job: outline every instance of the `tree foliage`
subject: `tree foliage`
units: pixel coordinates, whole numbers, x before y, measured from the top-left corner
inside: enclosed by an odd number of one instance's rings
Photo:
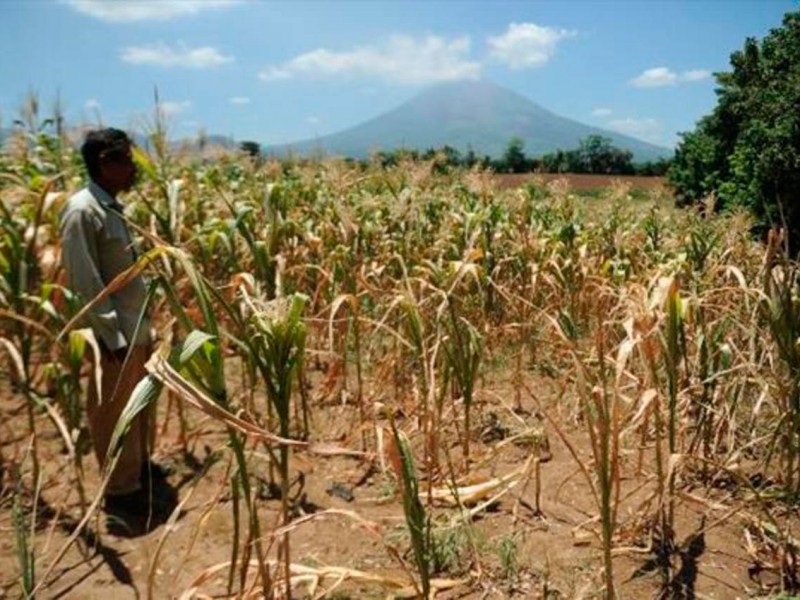
[[[540,159],[541,171],[556,173],[568,172],[573,173],[608,174],[625,175],[637,173],[637,170],[633,163],[633,157],[632,152],[614,147],[611,139],[600,135],[591,135],[581,141],[578,148],[573,150],[559,150],[555,152],[546,154]]]
[[[680,202],[691,204],[714,191],[721,207],[746,206],[756,214],[762,228],[774,224],[787,226],[794,250],[800,249],[800,151],[800,10],[785,14],[782,26],[771,31],[760,43],[755,38],[747,38],[743,48],[730,56],[731,71],[716,74],[718,102],[712,113],[700,120],[694,131],[683,134],[669,176]]]
[[[240,144],[240,150],[245,153],[249,156],[254,159],[259,159],[261,156],[261,147],[259,143],[254,141],[242,141]]]
[[[581,141],[578,151],[578,158],[581,166],[587,173],[612,174],[633,174],[632,152],[613,147],[611,139],[598,135],[591,135]]]
[[[490,168],[499,173],[527,173],[534,172],[557,173],[585,173],[590,174],[664,176],[670,165],[670,161],[662,158],[652,162],[634,163],[632,152],[614,146],[611,139],[600,135],[591,135],[579,142],[578,148],[567,150],[558,150],[539,157],[531,157],[526,154],[524,139],[515,136],[509,140],[502,155],[497,158],[486,156],[479,157],[470,145],[463,154],[457,149],[447,145],[422,151],[406,148],[397,148],[393,150],[376,152],[372,157],[385,167],[395,166],[404,160],[428,160],[433,161],[436,172],[444,172],[451,168],[471,168],[476,165],[486,168]]]
[[[501,159],[506,172],[516,173],[520,173],[528,171],[528,161],[524,151],[524,141],[518,137],[512,137],[509,141]]]

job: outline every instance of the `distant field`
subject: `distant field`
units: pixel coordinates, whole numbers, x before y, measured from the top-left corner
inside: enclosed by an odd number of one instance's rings
[[[547,182],[559,179],[568,179],[571,189],[577,192],[583,192],[597,190],[609,187],[614,180],[631,184],[633,190],[645,191],[667,185],[664,177],[642,176],[632,176],[577,174],[497,174],[501,189],[515,188],[535,180]]]

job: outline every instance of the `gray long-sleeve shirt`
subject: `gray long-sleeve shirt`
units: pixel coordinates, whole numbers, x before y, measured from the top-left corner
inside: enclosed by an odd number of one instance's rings
[[[94,299],[114,277],[132,265],[136,258],[132,240],[127,227],[121,216],[122,206],[111,196],[92,181],[89,186],[72,196],[65,205],[61,213],[62,262],[67,273],[70,288],[79,295],[84,304]],[[89,317],[89,323],[95,334],[109,350],[117,350],[130,345],[142,345],[150,342],[150,323],[146,316],[140,326],[135,341],[133,337],[146,299],[146,287],[142,277],[136,277],[124,287],[118,290],[92,310]]]

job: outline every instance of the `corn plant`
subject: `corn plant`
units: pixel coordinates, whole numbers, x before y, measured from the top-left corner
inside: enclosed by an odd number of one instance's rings
[[[605,588],[604,596],[611,599],[616,597],[611,556],[615,523],[616,499],[619,483],[619,421],[617,413],[617,401],[609,387],[605,354],[604,341],[598,333],[598,354],[600,358],[596,383],[591,389],[584,388],[581,394],[586,410],[585,415],[591,442],[599,490],[595,494],[600,514],[601,525]]]
[[[39,496],[40,481],[34,481],[34,499],[30,515],[27,514],[27,508],[24,504],[25,493],[22,483],[22,476],[18,465],[14,463],[11,467],[11,473],[15,488],[15,493],[12,502],[12,519],[16,545],[17,559],[20,570],[20,587],[25,600],[35,598],[36,580],[36,558],[34,545],[36,526],[37,503]]]
[[[468,469],[494,466],[481,460],[473,437],[479,376],[494,384],[512,357],[515,416],[524,421],[522,394],[532,376],[561,393],[532,398],[568,446],[571,432],[552,414],[585,427],[591,459],[571,447],[596,507],[606,595],[623,594],[625,585],[614,579],[610,552],[621,537],[647,534],[672,588],[685,489],[699,465],[706,485],[735,480],[738,493],[765,494],[765,522],[747,525],[759,552],[774,557],[789,590],[796,585],[791,517],[780,514],[800,491],[800,373],[797,265],[780,252],[774,234],[766,250],[749,236],[749,221],[740,215],[683,215],[653,201],[646,207],[623,185],[585,203],[562,182],[503,192],[487,171],[462,172],[408,156],[358,165],[332,160],[250,161],[223,151],[214,159],[208,143],[200,155],[171,150],[164,112],[159,106],[146,142],[134,154],[142,175],[136,192],[127,199],[131,227],[154,245],[133,270],[148,269],[154,280],[150,298],[165,347],[151,365],[154,376],[141,384],[120,425],[144,409],[165,384],[180,412],[183,440],[187,440],[183,401],[195,391],[210,403],[204,407],[225,432],[232,459],[224,478],[231,501],[232,528],[227,593],[287,596],[300,566],[290,564],[292,447],[306,437],[315,398],[303,387],[303,355],[336,356],[318,399],[335,385],[354,390],[361,432],[382,414],[405,415],[419,445],[419,480],[407,438],[393,429],[418,595],[432,594],[431,574],[446,558],[431,531],[430,503],[446,478],[454,489],[476,473],[455,472],[445,440],[458,439]],[[57,206],[84,174],[67,140],[60,107],[48,121],[37,97],[30,97],[6,152],[0,154],[0,352],[9,362],[12,388],[36,441],[49,438],[41,428],[56,427],[81,470],[73,433],[81,428],[80,373],[92,355],[90,338],[75,330],[76,309],[54,266]],[[268,451],[270,484],[280,478],[282,529],[274,536],[261,525],[252,459],[262,443]],[[50,575],[31,560],[30,510],[16,497],[15,522],[25,521],[26,594],[42,593]],[[634,517],[624,508],[625,454],[635,452],[646,499]],[[509,577],[516,571],[514,537],[507,537],[502,560]],[[36,446],[24,463],[36,482],[42,479]],[[231,360],[242,368],[241,393],[231,394]],[[763,493],[749,478],[775,483]],[[737,464],[736,478],[726,471],[729,462]],[[55,336],[71,320],[70,335]],[[447,460],[448,479],[438,463]],[[257,404],[265,391],[266,408]]]
[[[431,525],[430,520],[419,498],[419,487],[412,453],[408,441],[392,421],[392,430],[395,447],[397,451],[399,464],[394,467],[399,470],[398,478],[401,483],[401,489],[405,518],[411,541],[411,545],[415,563],[420,580],[422,598],[427,599],[431,597],[431,587],[430,583],[433,559]]]
[[[127,271],[121,274],[64,327],[68,331],[88,311],[148,266],[156,263],[163,254],[174,260],[184,271],[193,291],[203,322],[204,330],[195,329],[192,319],[188,315],[170,278],[161,273],[151,284],[148,299],[143,309],[142,316],[160,287],[179,324],[188,332],[183,343],[179,344],[173,354],[173,360],[181,374],[205,393],[225,411],[231,408],[226,386],[222,333],[212,303],[216,302],[220,314],[235,316],[235,311],[205,280],[189,257],[182,251],[169,246],[159,245],[146,253]],[[228,426],[228,439],[237,464],[237,477],[248,512],[248,542],[240,576],[240,586],[244,587],[248,565],[250,547],[255,546],[263,589],[271,591],[271,580],[261,537],[254,492],[250,483],[249,472],[244,450],[245,439],[242,433]],[[145,386],[144,382],[132,396],[118,424],[118,435],[122,436],[133,417],[157,397],[159,388],[152,381]],[[229,589],[233,584],[238,550],[234,546],[228,582]],[[234,526],[238,531],[239,523],[235,517]],[[114,464],[109,456],[108,464]]]
[[[682,361],[686,353],[685,347],[684,304],[680,296],[677,278],[669,288],[665,306],[666,318],[663,343],[664,347],[665,369],[667,377],[667,407],[668,449],[671,456],[678,452],[678,430],[679,422],[678,405],[679,379]],[[670,485],[669,493],[671,498],[674,489],[674,480]]]
[[[773,448],[779,448],[786,489],[789,494],[796,497],[800,492],[800,349],[797,344],[800,334],[800,303],[798,299],[798,269],[794,263],[786,263],[781,267],[776,264],[769,265],[765,277],[765,295],[762,302],[763,312],[776,347],[778,357],[783,365],[785,373],[781,380],[781,408],[783,413],[779,422],[774,430]]]
[[[38,193],[25,190],[27,196],[36,200],[22,207],[14,215],[4,201],[0,205],[0,306],[4,309],[4,316],[9,319],[9,338],[0,335],[0,345],[13,356],[16,384],[25,396],[29,430],[33,434],[32,461],[34,479],[38,480],[40,470],[37,439],[35,435],[35,410],[42,401],[35,388],[34,377],[38,364],[33,359],[36,342],[44,329],[37,321],[40,304],[36,301],[41,283],[37,247],[37,234],[42,222],[46,196],[52,187],[52,181],[45,183],[39,182]],[[22,219],[24,212],[28,212],[28,221]]]
[[[304,356],[306,329],[302,314],[308,299],[302,295],[296,294],[288,298],[284,298],[259,306],[250,299],[249,304],[252,311],[249,320],[249,335],[254,352],[253,359],[263,376],[268,398],[278,416],[280,436],[285,439],[291,438],[292,382],[298,375]],[[281,508],[284,526],[290,523],[289,501],[289,447],[281,446],[279,453],[279,468],[281,483]],[[288,531],[283,537],[282,550],[285,571],[286,595],[290,597],[290,556],[289,535]]]
[[[449,365],[452,372],[464,405],[464,430],[463,445],[465,462],[468,466],[470,454],[471,416],[474,395],[474,390],[483,351],[483,338],[473,325],[464,318],[457,316],[453,301],[448,301],[448,336],[444,343],[444,347]]]
[[[360,322],[361,314],[360,301],[359,297],[353,294],[342,294],[335,299],[331,306],[329,328],[330,346],[334,345],[333,332],[334,328],[333,321],[341,306],[346,305],[349,309],[349,322],[352,333],[355,356],[356,376],[356,403],[358,407],[361,430],[365,428],[367,419],[363,388],[363,374],[362,367],[363,363],[361,335],[362,327]],[[345,372],[347,367],[347,342],[348,336],[345,336],[342,343],[344,350],[342,359]],[[366,450],[366,437],[362,432],[362,448]]]

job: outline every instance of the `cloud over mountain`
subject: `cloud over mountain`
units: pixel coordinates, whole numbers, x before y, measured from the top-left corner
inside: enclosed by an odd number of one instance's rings
[[[299,78],[371,77],[402,84],[420,84],[478,78],[481,70],[480,63],[467,58],[470,46],[469,37],[461,36],[450,39],[430,34],[420,38],[404,35],[393,35],[385,44],[359,47],[350,50],[338,51],[321,48],[297,56],[280,65],[267,67],[259,73],[259,78],[268,82]]]
[[[487,41],[490,51],[490,57],[506,65],[514,70],[539,67],[548,62],[555,52],[557,44],[563,40],[576,35],[574,31],[543,26],[532,23],[512,23],[504,34],[497,36],[490,36]]]

